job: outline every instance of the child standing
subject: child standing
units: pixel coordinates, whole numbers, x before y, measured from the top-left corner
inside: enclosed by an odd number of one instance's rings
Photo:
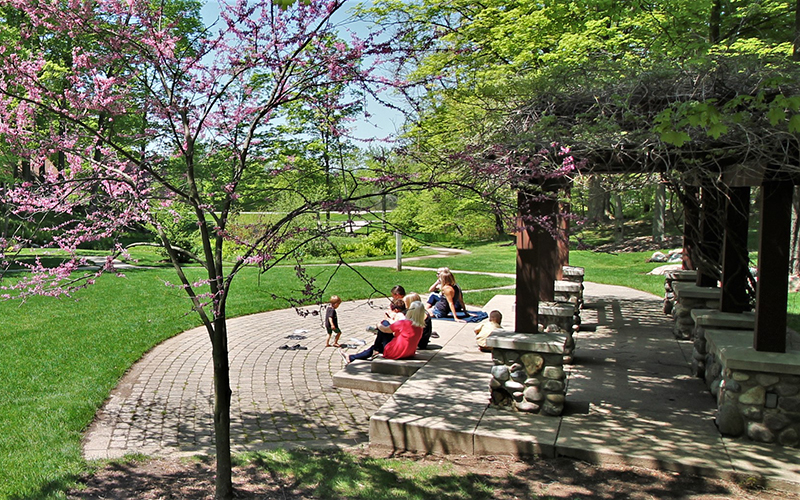
[[[325,313],[325,325],[328,335],[325,347],[340,347],[338,342],[341,335],[341,331],[338,324],[338,316],[336,310],[343,301],[336,295],[331,295],[329,302],[330,304]],[[334,332],[336,334],[332,345],[331,342],[331,337]]]
[[[481,352],[491,352],[493,348],[486,346],[486,339],[495,331],[503,328],[499,325],[502,321],[502,315],[498,310],[494,310],[489,313],[488,320],[483,322],[482,324],[475,328],[476,342]]]

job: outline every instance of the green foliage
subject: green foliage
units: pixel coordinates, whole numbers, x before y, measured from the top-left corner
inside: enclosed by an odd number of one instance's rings
[[[491,239],[499,236],[491,206],[487,206],[480,197],[462,192],[439,190],[430,190],[424,192],[404,194],[399,198],[397,207],[389,216],[389,221],[394,225],[410,232],[425,235],[447,235],[474,241]]]
[[[347,245],[343,249],[343,256],[350,259],[381,256],[388,255],[394,255],[396,251],[396,236],[392,233],[381,231],[375,231],[365,237],[359,238],[357,242]],[[416,240],[409,238],[402,238],[402,251],[403,255],[415,252],[420,248],[420,244]]]

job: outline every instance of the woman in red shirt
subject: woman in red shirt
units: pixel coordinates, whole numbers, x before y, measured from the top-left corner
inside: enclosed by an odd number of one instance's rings
[[[389,359],[401,359],[413,356],[416,352],[417,347],[422,336],[426,314],[425,308],[420,300],[411,303],[405,314],[405,319],[393,322],[388,327],[395,337],[385,347],[383,353],[384,358]],[[378,328],[388,328],[382,325]]]
[[[422,335],[426,314],[424,306],[420,301],[412,302],[407,310],[401,311],[406,306],[401,299],[392,304],[392,309],[398,312],[405,312],[405,317],[398,315],[399,319],[388,325],[379,324],[377,336],[373,346],[357,354],[348,356],[341,350],[342,356],[348,364],[358,359],[367,360],[377,351],[382,353],[386,359],[401,359],[413,356],[416,352],[417,346]]]

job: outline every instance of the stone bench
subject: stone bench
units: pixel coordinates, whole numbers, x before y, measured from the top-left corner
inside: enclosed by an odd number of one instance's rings
[[[400,360],[391,360],[378,356],[369,362],[356,361],[346,365],[338,372],[333,375],[333,387],[351,389],[390,394],[394,393],[406,380],[426,364],[440,351],[441,347],[429,345],[427,349],[418,351],[412,358]]]
[[[692,309],[690,315],[694,324],[692,336],[693,343],[692,362],[692,374],[699,378],[704,378],[705,374],[707,351],[705,331],[711,329],[746,330],[752,331],[755,327],[755,314],[751,312],[734,313],[708,309]]]
[[[575,345],[573,334],[579,323],[575,322],[574,308],[571,304],[558,302],[540,302],[538,308],[538,320],[544,331],[541,333],[551,333],[564,334],[566,337],[563,351],[564,363],[568,364],[573,362],[573,356]]]
[[[494,365],[491,370],[492,377],[490,381],[490,402],[494,407],[510,407],[517,411],[554,416],[558,416],[563,412],[566,390],[566,374],[563,368],[567,334],[558,333],[525,334],[502,330],[493,332],[487,340],[487,346],[492,347],[492,357]]]
[[[680,270],[672,270],[664,273],[665,279],[665,285],[664,283],[665,293],[663,311],[667,315],[672,314],[676,301],[673,286],[673,282],[688,282],[695,283],[697,278],[697,270]]]
[[[578,298],[578,306],[582,307],[584,302],[583,297],[584,286],[583,283],[585,275],[585,268],[574,266],[562,266],[562,281],[571,282],[579,284],[580,286]]]

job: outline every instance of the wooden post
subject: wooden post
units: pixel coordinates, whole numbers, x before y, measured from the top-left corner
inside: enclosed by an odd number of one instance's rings
[[[728,190],[729,197],[726,206],[726,216],[722,255],[722,291],[720,309],[723,312],[739,313],[750,310],[747,292],[747,278],[749,270],[748,243],[748,229],[750,198],[750,187],[733,187]]]
[[[526,228],[526,218],[531,212],[531,206],[526,194],[522,189],[518,193],[518,204],[516,257],[516,297],[515,320],[515,331],[519,333],[538,333],[538,306],[539,302],[537,266],[538,260],[534,242],[536,237],[532,228]]]
[[[722,213],[721,192],[715,185],[704,185],[701,191],[701,210],[699,214],[699,232],[700,240],[697,250],[701,256],[701,261],[694,264],[698,271],[696,285],[706,287],[717,287],[720,279],[718,267],[721,261],[722,238],[724,229],[721,217]]]
[[[695,266],[693,254],[696,250],[698,239],[699,213],[699,203],[697,199],[698,193],[698,188],[694,186],[685,186],[686,194],[684,205],[683,251],[682,252],[682,268],[685,270],[694,270]]]
[[[789,258],[790,233],[793,186],[791,182],[767,181],[762,184],[761,216],[758,256],[758,279],[756,297],[754,347],[756,351],[773,352],[786,352],[786,340]]]
[[[569,199],[571,187],[571,180],[565,189],[565,201],[559,203],[559,223],[557,243],[558,261],[556,268],[555,280],[563,280],[563,266],[569,265],[569,214],[571,210],[571,205]]]
[[[400,231],[395,231],[396,243],[396,271],[402,271],[402,237]]]

